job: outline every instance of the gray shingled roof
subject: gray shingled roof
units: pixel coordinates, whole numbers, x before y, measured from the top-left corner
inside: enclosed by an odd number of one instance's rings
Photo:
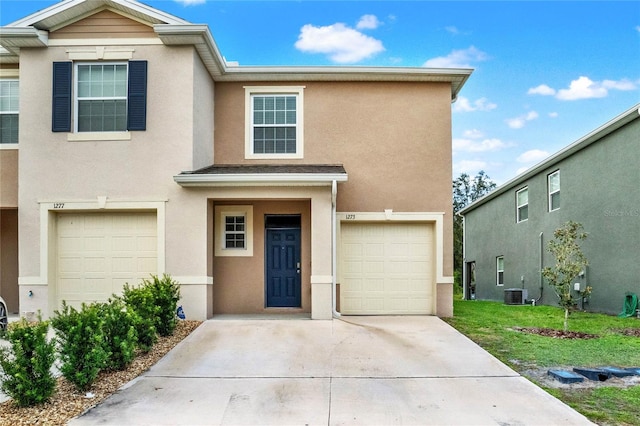
[[[346,174],[346,171],[342,165],[316,165],[312,164],[298,165],[281,165],[263,164],[259,165],[251,164],[238,164],[228,165],[213,165],[193,171],[186,171],[181,173],[181,175],[206,174],[298,174]]]

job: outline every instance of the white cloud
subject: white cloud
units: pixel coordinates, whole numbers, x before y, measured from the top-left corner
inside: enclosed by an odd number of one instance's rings
[[[568,89],[564,89],[558,90],[557,98],[561,100],[571,100],[595,98],[601,98],[607,96],[607,89],[603,87],[599,84],[594,82],[587,77],[581,75],[577,80],[573,80],[570,84]]]
[[[546,151],[538,149],[533,149],[523,153],[516,158],[516,161],[522,163],[526,163],[530,164],[539,162],[551,155]]]
[[[433,58],[426,61],[423,65],[424,67],[437,68],[472,68],[471,63],[484,61],[488,58],[487,54],[472,46],[467,49],[457,50],[452,51],[449,55],[446,56]]]
[[[460,96],[453,105],[453,111],[456,112],[488,111],[495,109],[497,105],[488,101],[486,98],[480,98],[472,103],[467,97]]]
[[[329,26],[318,27],[308,24],[302,27],[297,41],[294,46],[302,52],[311,53],[319,53],[326,54],[333,61],[339,63],[354,63],[370,57],[385,50],[381,41],[366,35],[341,23],[337,23]]]
[[[547,96],[551,95],[551,96],[556,94],[556,90],[552,88],[547,85],[543,84],[540,85],[534,88],[530,88],[527,93],[528,94],[534,94]]]
[[[523,166],[525,167],[521,167],[516,170],[516,176],[521,174],[528,170],[531,167],[527,166]]]
[[[560,100],[573,100],[597,98],[602,98],[608,95],[609,90],[615,90],[628,91],[637,89],[637,82],[633,82],[627,79],[623,79],[618,81],[610,80],[604,80],[600,82],[593,81],[585,76],[580,76],[578,79],[571,81],[567,89],[555,90],[544,83],[534,88],[530,88],[526,94],[537,95],[554,96]]]
[[[636,31],[640,32],[640,25],[639,25],[635,27]]]
[[[382,24],[375,15],[367,14],[362,16],[356,26],[357,29],[375,29],[377,28]]]
[[[203,4],[207,1],[205,0],[173,0],[176,2],[183,5],[184,6],[189,6]]]
[[[456,35],[460,33],[456,26],[448,26],[444,28],[446,29],[445,30],[450,33]]]
[[[477,129],[473,129],[469,130],[465,130],[462,135],[468,138],[477,139],[484,137],[484,133],[481,131]]]
[[[519,129],[525,126],[526,122],[536,119],[540,116],[536,111],[531,111],[526,114],[513,118],[505,120],[509,127],[515,129]]]
[[[453,164],[454,175],[456,176],[462,173],[466,173],[470,175],[474,176],[481,170],[485,170],[489,164],[485,162],[477,160],[464,160]]]
[[[548,115],[550,118],[556,118],[560,115],[556,112],[552,112],[548,113]]]
[[[460,152],[482,152],[497,151],[507,147],[507,144],[498,139],[494,138],[488,139],[484,139],[480,141],[476,141],[468,139],[453,138],[452,145],[453,151]]]

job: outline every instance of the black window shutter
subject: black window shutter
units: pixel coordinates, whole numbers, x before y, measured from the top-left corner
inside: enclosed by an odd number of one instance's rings
[[[129,61],[128,101],[128,111],[127,130],[146,130],[147,73],[147,61]]]
[[[72,77],[72,62],[53,62],[53,68],[52,113],[52,132],[71,132],[71,99]]]

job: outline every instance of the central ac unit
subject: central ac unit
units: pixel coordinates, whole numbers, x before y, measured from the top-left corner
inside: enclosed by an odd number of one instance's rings
[[[526,289],[513,288],[509,289],[504,289],[504,303],[508,305],[513,305],[524,304],[528,296],[528,292]]]

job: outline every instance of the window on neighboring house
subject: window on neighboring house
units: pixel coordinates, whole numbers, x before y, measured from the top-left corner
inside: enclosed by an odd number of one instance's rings
[[[499,287],[504,285],[504,256],[500,256],[496,258],[496,268],[497,272],[496,277],[496,283]]]
[[[71,132],[71,119],[73,110],[74,132],[124,132],[130,130],[146,130],[147,61],[124,61],[122,62],[77,62],[73,66],[71,62],[53,62],[53,102],[52,131],[57,132]]]
[[[215,234],[214,251],[216,256],[253,256],[253,207],[250,205],[217,205],[215,208]]]
[[[526,187],[516,192],[517,208],[517,222],[527,221],[528,217],[528,187]]]
[[[303,122],[303,87],[245,87],[246,93],[245,99],[247,112],[246,117],[247,122],[245,154],[246,158],[303,158],[302,126]]]
[[[0,82],[0,144],[17,144],[19,139],[18,131],[19,117],[19,84],[18,80],[10,79],[2,79]]]
[[[549,201],[548,199],[549,207],[549,211],[553,211],[560,208],[560,174],[559,170],[558,170],[548,175],[548,187]]]

